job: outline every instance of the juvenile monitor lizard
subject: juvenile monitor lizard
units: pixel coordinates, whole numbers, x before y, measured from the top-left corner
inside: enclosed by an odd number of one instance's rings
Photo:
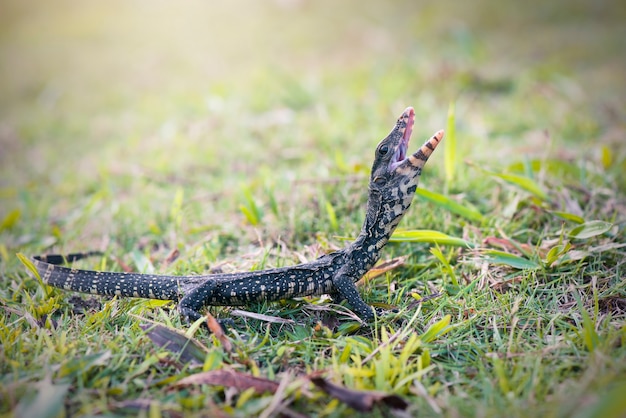
[[[58,266],[67,261],[75,261],[90,254],[50,255],[36,256],[31,259],[45,284],[65,290],[103,295],[157,299],[178,301],[177,308],[186,320],[195,321],[201,317],[200,310],[207,306],[237,306],[259,301],[273,301],[298,297],[327,294],[336,299],[348,301],[356,315],[369,322],[375,317],[374,310],[360,297],[355,284],[378,260],[392,233],[411,204],[423,166],[445,134],[441,129],[413,154],[407,156],[407,150],[415,119],[415,111],[409,106],[398,119],[392,131],[377,146],[371,173],[365,221],[356,240],[343,249],[323,256],[311,262],[293,266],[250,272],[185,276],[177,276],[81,270]]]

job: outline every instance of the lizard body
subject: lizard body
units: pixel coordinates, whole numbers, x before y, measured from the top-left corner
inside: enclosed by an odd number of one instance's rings
[[[311,262],[299,265],[251,272],[184,276],[176,276],[80,270],[57,265],[79,259],[91,254],[71,254],[65,257],[57,255],[38,256],[31,258],[44,283],[65,290],[103,295],[171,300],[178,300],[178,310],[188,320],[193,321],[201,317],[199,311],[206,306],[237,306],[259,301],[273,301],[297,297],[329,294],[335,298],[347,300],[355,312],[364,320],[371,320],[374,316],[374,310],[363,301],[354,284],[380,259],[381,251],[410,205],[424,164],[443,137],[443,131],[439,131],[421,146],[417,152],[407,156],[407,150],[415,118],[414,110],[410,106],[401,115],[389,135],[381,141],[377,147],[370,178],[366,217],[359,235],[354,242],[340,250],[323,256]]]

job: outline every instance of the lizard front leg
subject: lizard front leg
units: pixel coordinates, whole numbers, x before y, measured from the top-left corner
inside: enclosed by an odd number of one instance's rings
[[[180,313],[186,322],[193,322],[201,318],[203,316],[198,312],[208,305],[208,301],[212,298],[216,289],[217,285],[215,280],[208,279],[208,280],[189,291],[188,291],[178,303],[177,308]]]
[[[345,299],[349,303],[353,310],[359,317],[368,322],[373,320],[375,316],[373,308],[366,303],[365,302],[360,295],[355,285],[355,281],[350,276],[339,271],[333,278],[333,296],[338,296],[341,300]]]

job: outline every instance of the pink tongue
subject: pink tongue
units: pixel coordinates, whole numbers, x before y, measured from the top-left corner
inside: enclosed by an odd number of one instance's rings
[[[413,108],[408,108],[409,114],[409,120],[406,127],[403,137],[404,140],[408,142],[412,133],[412,129],[414,124],[414,121],[415,113]]]

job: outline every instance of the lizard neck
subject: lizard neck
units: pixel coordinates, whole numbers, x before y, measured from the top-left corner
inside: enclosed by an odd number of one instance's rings
[[[383,202],[382,193],[377,190],[370,190],[367,206],[365,219],[359,235],[351,245],[346,249],[352,261],[358,265],[358,271],[364,270],[363,274],[367,271],[379,260],[382,250],[389,240],[393,232],[411,204],[412,194],[398,194],[391,198],[387,195]]]

